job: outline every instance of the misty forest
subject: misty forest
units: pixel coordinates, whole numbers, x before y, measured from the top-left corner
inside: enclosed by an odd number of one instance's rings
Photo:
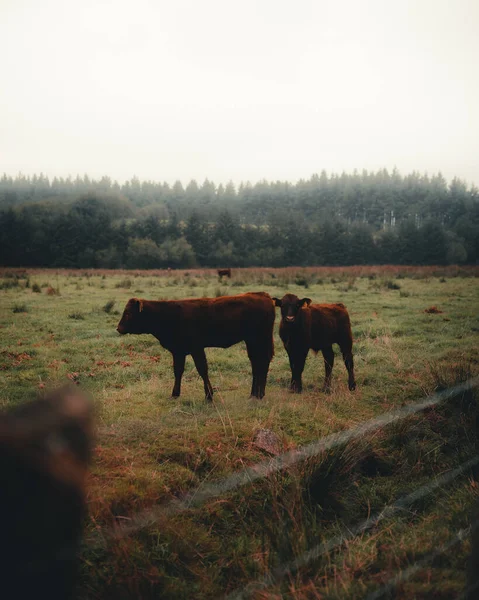
[[[324,172],[293,184],[278,181],[240,184],[237,188],[231,183],[217,186],[207,179],[200,185],[193,179],[185,188],[179,181],[172,185],[133,178],[121,185],[107,177],[96,180],[85,177],[49,179],[42,175],[9,177],[5,174],[0,180],[0,262],[2,266],[22,266],[144,269],[157,268],[288,266],[384,264],[475,264],[479,259],[479,190],[456,178],[449,183],[440,174],[429,176],[414,172],[405,176],[385,170],[331,176]]]

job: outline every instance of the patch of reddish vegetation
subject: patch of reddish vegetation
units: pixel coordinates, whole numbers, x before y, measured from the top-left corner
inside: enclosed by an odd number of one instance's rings
[[[95,362],[95,365],[99,367],[103,367],[107,368],[111,366],[119,365],[123,367],[127,367],[131,366],[131,362],[127,361],[123,361],[118,359],[116,360],[110,361],[106,361],[100,360]]]
[[[235,276],[243,275],[256,276],[273,273],[277,276],[286,275],[293,276],[297,273],[329,277],[347,276],[352,277],[367,277],[371,275],[395,278],[398,274],[420,278],[445,276],[454,277],[458,276],[467,277],[479,275],[479,266],[475,265],[416,266],[402,265],[358,265],[343,267],[286,267],[282,268],[264,267],[235,268],[234,272]],[[191,277],[205,275],[217,277],[216,269],[201,268],[197,269],[176,269],[172,270],[164,269],[142,270],[86,269],[64,269],[30,268],[25,271],[25,276],[42,273],[74,277],[105,276],[155,277],[184,276],[188,273]],[[10,273],[14,273],[18,270],[11,268],[0,268],[0,276]]]
[[[424,310],[425,313],[432,314],[441,314],[444,312],[435,306],[432,306]]]
[[[64,359],[60,360],[54,359],[49,365],[48,363],[48,368],[58,370],[62,365],[67,363],[67,360]]]
[[[14,367],[21,365],[24,361],[28,361],[32,359],[31,355],[25,352],[17,353],[5,351],[2,351],[1,354],[11,361],[10,364],[6,364],[0,365],[0,370],[5,370],[13,366]]]

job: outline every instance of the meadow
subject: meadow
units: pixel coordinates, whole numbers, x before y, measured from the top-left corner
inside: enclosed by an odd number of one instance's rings
[[[89,514],[81,562],[81,598],[252,598],[337,599],[366,597],[400,573],[409,573],[380,597],[409,598],[455,598],[465,586],[465,563],[471,547],[467,537],[449,551],[428,557],[471,522],[473,508],[479,495],[475,469],[467,469],[458,477],[333,548],[313,555],[304,553],[395,503],[399,499],[477,455],[478,394],[467,390],[433,408],[214,498],[175,511],[170,508],[187,493],[266,459],[270,454],[255,444],[257,430],[272,430],[282,451],[299,447],[479,375],[479,267],[384,267],[237,269],[230,280],[219,281],[214,270],[164,271],[0,270],[0,406],[4,408],[25,401],[67,380],[92,393],[97,411],[97,441],[88,487]],[[265,291],[280,298],[286,291],[321,302],[344,302],[352,320],[357,391],[348,392],[346,371],[337,347],[331,394],[321,393],[324,370],[322,356],[308,355],[301,395],[288,393],[289,361],[278,336],[279,310],[275,322],[275,349],[264,400],[249,399],[251,376],[244,343],[225,349],[206,349],[216,400],[206,404],[201,380],[188,356],[180,398],[172,399],[173,376],[171,355],[151,336],[121,336],[115,331],[126,301],[133,296],[155,300],[230,295],[250,291]],[[154,509],[155,518],[140,522],[136,516]],[[129,526],[121,535],[114,536],[115,528]],[[420,569],[407,571],[419,561]]]

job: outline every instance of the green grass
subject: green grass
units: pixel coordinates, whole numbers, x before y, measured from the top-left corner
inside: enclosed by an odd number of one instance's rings
[[[89,482],[87,535],[127,521],[139,511],[172,501],[204,482],[212,482],[266,457],[252,442],[256,429],[267,428],[277,432],[286,448],[298,447],[330,433],[343,430],[479,372],[477,269],[350,268],[346,269],[241,269],[219,286],[215,271],[163,272],[81,272],[30,270],[28,274],[41,294],[26,286],[25,277],[0,277],[0,402],[4,408],[24,401],[68,378],[93,394],[97,408],[97,445]],[[206,598],[221,596],[258,579],[343,529],[357,523],[435,476],[457,466],[476,452],[475,400],[470,393],[442,408],[418,416],[327,454],[208,502],[204,506],[160,518],[156,524],[101,548],[87,545],[82,556],[82,592],[85,598]],[[348,392],[346,370],[338,353],[333,373],[332,394],[320,393],[324,369],[321,355],[310,354],[305,368],[303,395],[288,393],[289,363],[275,327],[275,352],[263,401],[249,400],[250,366],[243,343],[228,349],[207,349],[211,381],[216,390],[214,404],[204,402],[203,385],[188,357],[180,399],[170,399],[173,382],[171,355],[151,336],[119,336],[115,329],[126,301],[134,295],[150,299],[188,298],[264,290],[279,298],[288,291],[317,302],[343,302],[349,310],[353,328],[357,392]],[[421,503],[304,566],[264,590],[255,590],[253,598],[361,598],[445,541],[468,522],[478,490],[469,473]],[[465,541],[446,557],[425,567],[396,589],[399,598],[428,598],[439,587],[437,598],[452,598],[464,584],[464,563],[469,547]],[[14,306],[28,306],[28,312],[11,312]],[[433,306],[442,312],[429,314],[424,311]]]

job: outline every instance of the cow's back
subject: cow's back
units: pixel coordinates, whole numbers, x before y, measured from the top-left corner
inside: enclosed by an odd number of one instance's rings
[[[313,304],[309,306],[311,318],[311,348],[316,351],[329,347],[334,343],[341,344],[351,337],[351,329],[349,315],[345,306],[341,303],[335,304]]]
[[[188,353],[196,348],[213,347],[228,347],[241,341],[252,341],[262,336],[271,335],[275,314],[274,305],[270,296],[262,292],[223,297],[174,301],[167,302],[170,316],[169,324],[165,324],[171,333],[167,341],[159,332],[158,338],[163,345],[169,349],[181,349]]]

